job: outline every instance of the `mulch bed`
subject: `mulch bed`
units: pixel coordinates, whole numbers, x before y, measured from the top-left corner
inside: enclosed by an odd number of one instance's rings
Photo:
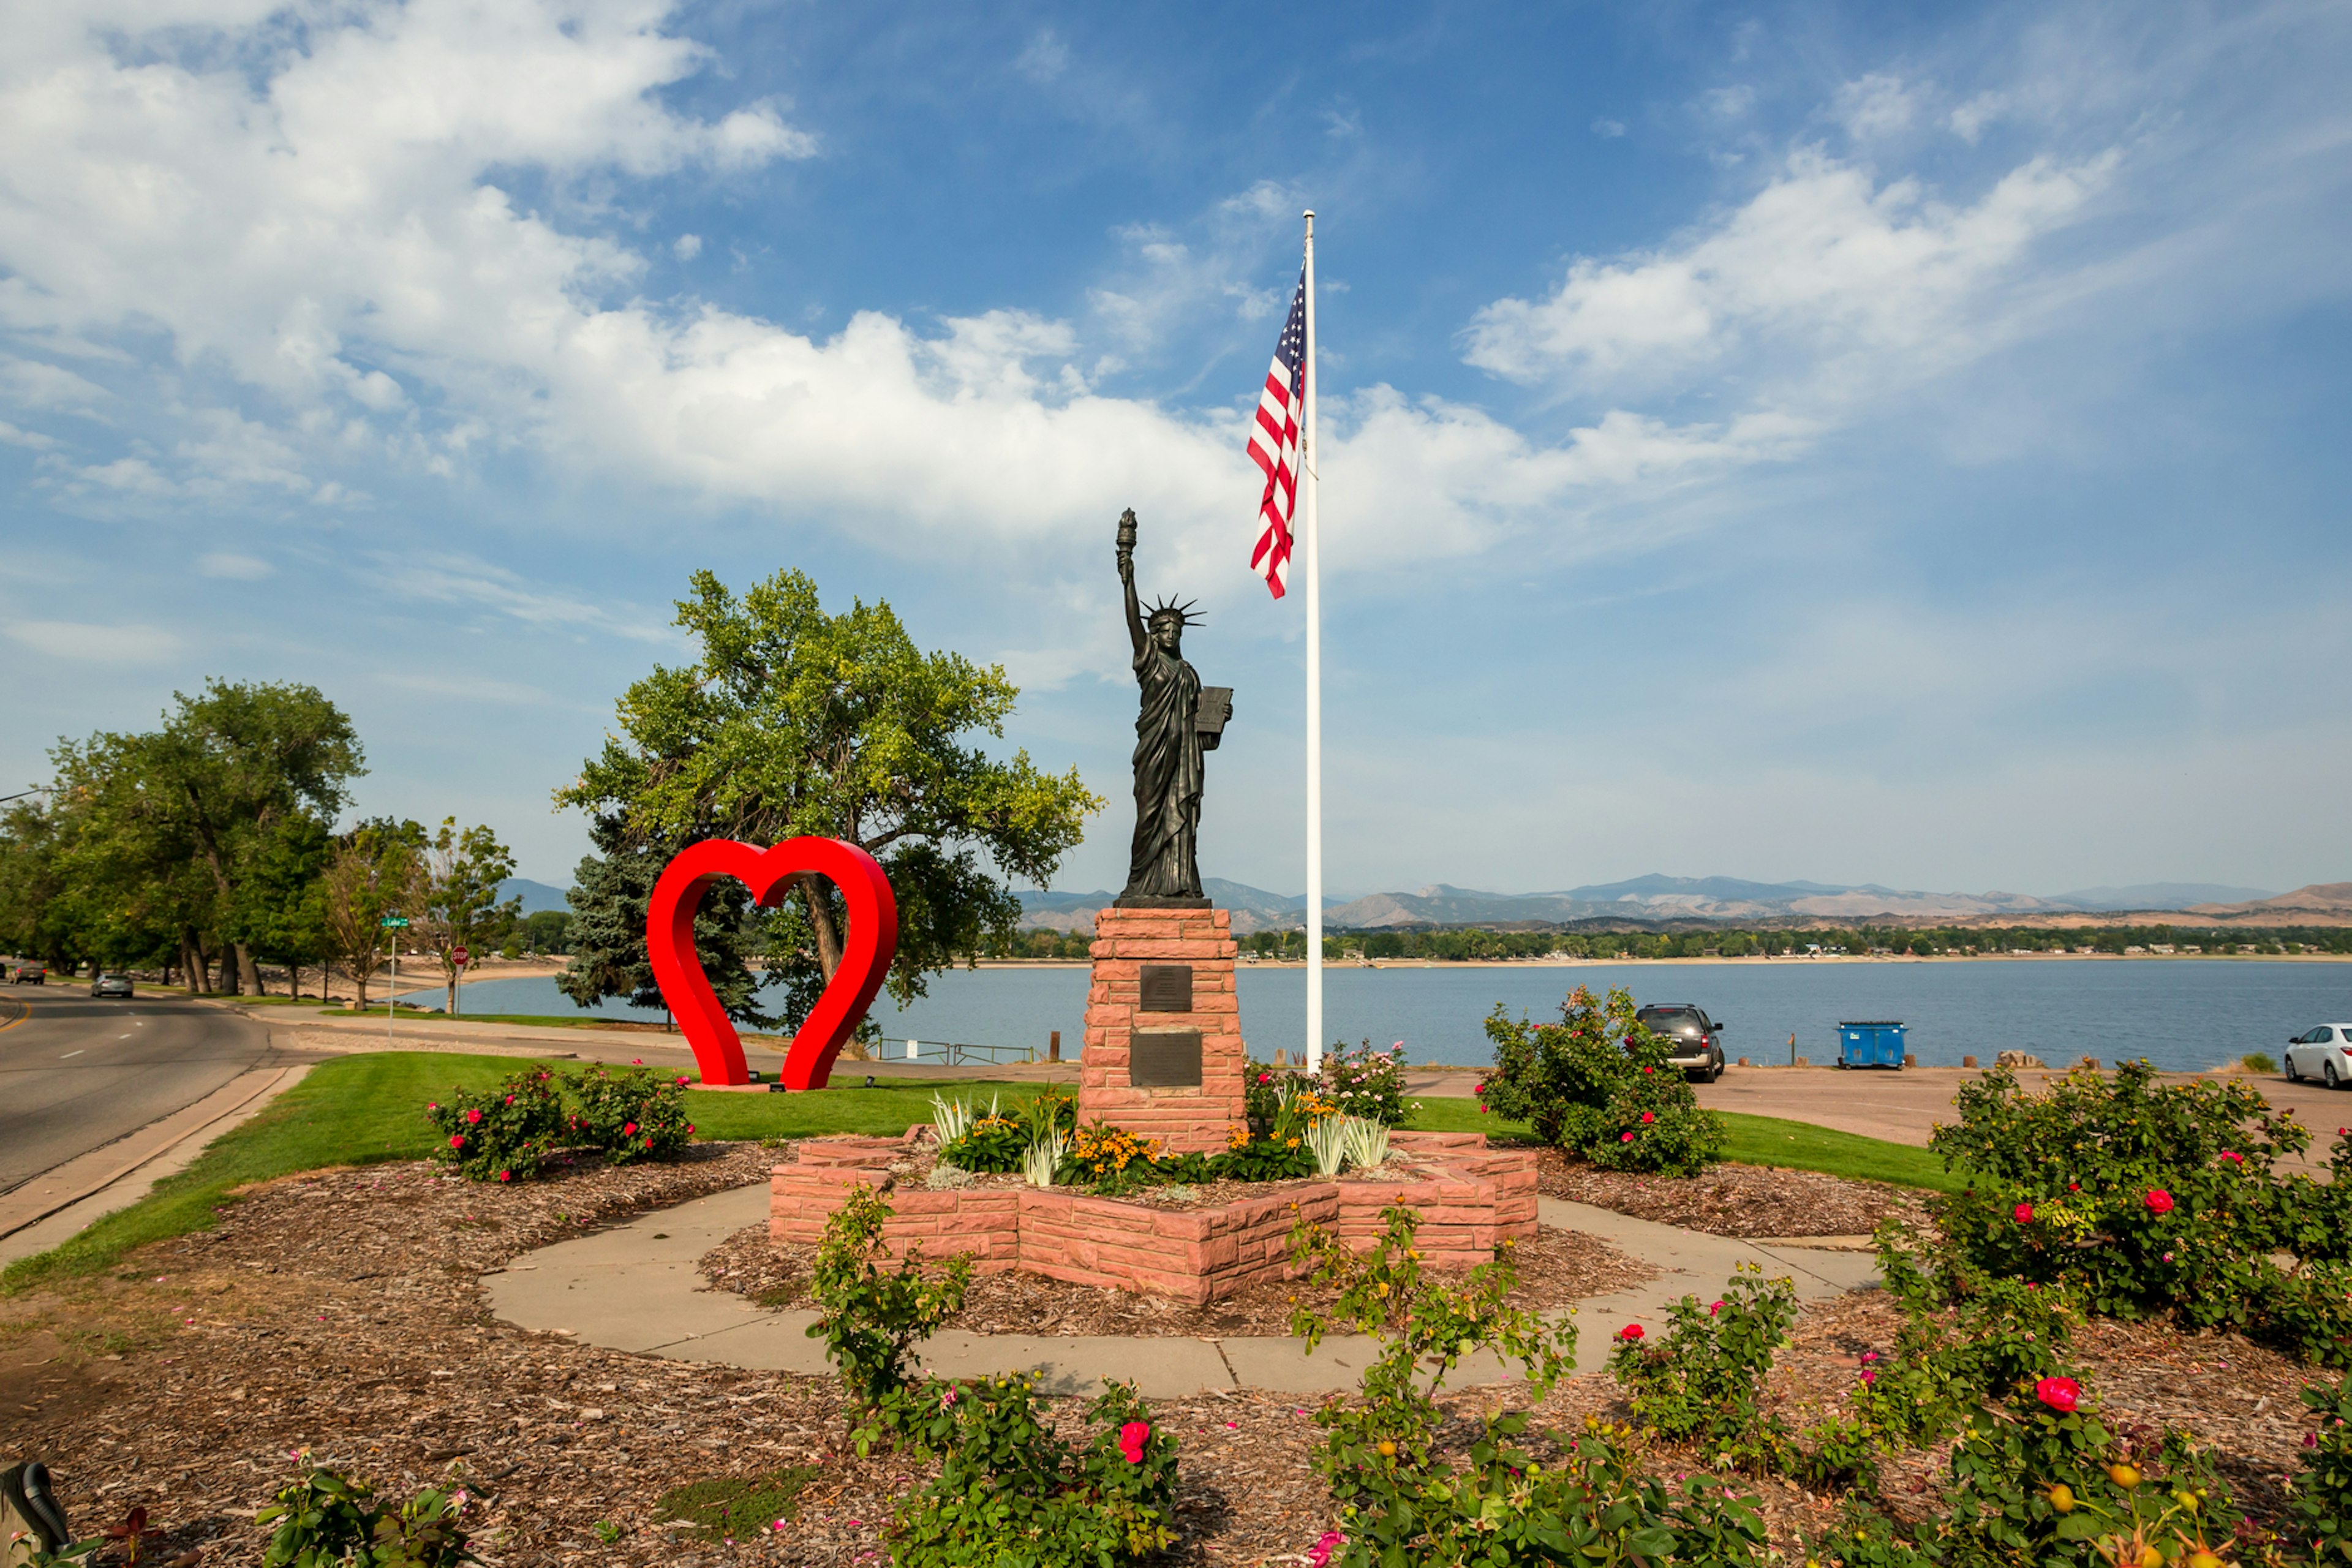
[[[145,1248],[110,1276],[65,1283],[0,1302],[0,1455],[39,1455],[55,1467],[74,1523],[89,1531],[142,1503],[168,1533],[170,1553],[198,1550],[205,1564],[257,1564],[264,1542],[251,1517],[289,1477],[289,1449],[380,1481],[389,1495],[457,1476],[484,1500],[477,1548],[494,1568],[581,1563],[883,1564],[889,1512],[925,1476],[898,1458],[845,1452],[845,1415],[834,1381],[632,1355],[499,1325],[485,1310],[478,1278],[526,1250],[642,1211],[759,1181],[776,1152],[747,1144],[699,1146],[678,1164],[618,1170],[583,1164],[526,1186],[486,1189],[414,1163],[329,1172],[268,1184],[227,1209],[217,1229]],[[2307,1370],[2242,1340],[2143,1325],[2093,1323],[2076,1347],[2109,1414],[2126,1423],[2180,1422],[2214,1447],[2242,1502],[2268,1512],[2306,1428],[2295,1394]],[[1153,1403],[1152,1415],[1182,1440],[1177,1565],[1297,1563],[1332,1517],[1328,1495],[1311,1468],[1314,1400],[1251,1392]],[[1881,1293],[1866,1292],[1807,1308],[1774,1375],[1774,1397],[1794,1426],[1832,1409],[1856,1383],[1859,1354],[1892,1344],[1895,1308]],[[674,1486],[817,1466],[792,1525],[732,1546],[707,1544],[666,1524],[656,1500]],[[1792,1552],[1835,1517],[1835,1501],[1776,1479],[1756,1484],[1777,1544]],[[1584,1415],[1619,1409],[1615,1384],[1596,1372],[1566,1382],[1539,1410],[1539,1425],[1573,1428]],[[1926,1452],[1886,1466],[1887,1493],[1918,1513],[1934,1507],[1944,1456]],[[1524,1390],[1489,1387],[1450,1399],[1457,1443],[1478,1414],[1524,1398]],[[1689,1468],[1689,1457],[1661,1447],[1650,1461],[1668,1472]],[[1082,1402],[1062,1399],[1052,1409],[1072,1423]],[[1013,1326],[1037,1332],[1033,1300]]]
[[[1739,1238],[1868,1235],[1885,1218],[1925,1222],[1924,1194],[1916,1190],[1802,1171],[1734,1164],[1717,1165],[1693,1179],[1606,1171],[1548,1148],[1538,1151],[1538,1184],[1541,1194],[1714,1235]]]
[[[978,1332],[1191,1337],[1276,1336],[1286,1334],[1291,1304],[1326,1305],[1337,1293],[1302,1282],[1260,1285],[1206,1305],[1056,1280],[1016,1269],[975,1277],[963,1307],[949,1326]],[[1545,1310],[1639,1283],[1657,1271],[1593,1237],[1548,1226],[1511,1249],[1520,1279],[1509,1300],[1516,1305]],[[701,1273],[718,1288],[734,1291],[772,1309],[813,1307],[808,1289],[815,1247],[772,1245],[764,1224],[740,1230],[700,1260]]]

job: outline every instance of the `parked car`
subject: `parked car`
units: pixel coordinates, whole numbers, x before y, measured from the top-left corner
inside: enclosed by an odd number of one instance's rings
[[[2292,1082],[2315,1078],[2333,1089],[2352,1079],[2352,1024],[2324,1024],[2290,1038],[2284,1059],[2285,1077]]]
[[[46,967],[42,963],[36,961],[26,961],[14,966],[10,977],[12,984],[32,984],[44,985],[46,979]]]
[[[1638,1008],[1635,1020],[1668,1042],[1672,1063],[1703,1082],[1712,1082],[1721,1077],[1727,1064],[1720,1037],[1725,1026],[1712,1020],[1702,1008],[1693,1004],[1655,1004]]]
[[[130,974],[120,972],[101,972],[95,975],[90,986],[90,994],[93,998],[101,996],[129,998],[133,996],[133,983]]]

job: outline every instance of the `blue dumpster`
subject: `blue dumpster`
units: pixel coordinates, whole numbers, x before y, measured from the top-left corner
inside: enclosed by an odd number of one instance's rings
[[[1901,1021],[1842,1021],[1839,1026],[1842,1048],[1840,1066],[1846,1068],[1891,1068],[1899,1069],[1904,1066],[1906,1026]]]

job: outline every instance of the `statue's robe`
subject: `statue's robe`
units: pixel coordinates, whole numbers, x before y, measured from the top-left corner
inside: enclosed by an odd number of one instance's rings
[[[1197,861],[1197,835],[1204,780],[1203,743],[1196,723],[1202,682],[1192,666],[1147,638],[1132,663],[1142,693],[1132,762],[1136,818],[1126,897],[1196,898],[1202,896]]]

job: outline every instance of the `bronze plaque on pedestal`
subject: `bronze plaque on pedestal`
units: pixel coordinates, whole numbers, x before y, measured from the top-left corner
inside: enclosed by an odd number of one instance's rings
[[[1130,1037],[1129,1083],[1133,1088],[1199,1088],[1202,1083],[1202,1037],[1200,1030],[1189,1029],[1136,1030]]]
[[[1192,996],[1192,971],[1189,964],[1146,964],[1141,966],[1139,1010],[1148,1013],[1190,1013],[1193,1010]]]

